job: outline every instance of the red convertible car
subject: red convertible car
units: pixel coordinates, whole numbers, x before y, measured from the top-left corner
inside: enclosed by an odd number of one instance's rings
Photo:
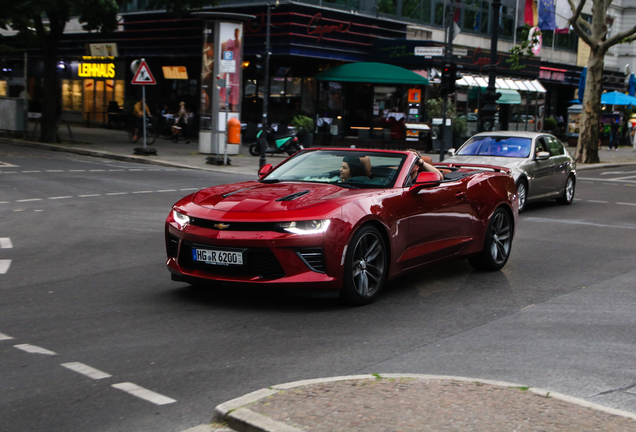
[[[468,259],[475,268],[485,270],[500,270],[509,258],[518,211],[517,190],[509,169],[489,165],[437,164],[438,172],[418,172],[425,165],[416,153],[408,151],[345,149],[306,149],[288,158],[275,168],[268,164],[260,170],[258,180],[206,188],[187,196],[176,203],[168,216],[165,227],[167,266],[174,280],[198,285],[230,282],[304,290],[330,290],[350,304],[366,304],[376,298],[386,280],[447,260]]]

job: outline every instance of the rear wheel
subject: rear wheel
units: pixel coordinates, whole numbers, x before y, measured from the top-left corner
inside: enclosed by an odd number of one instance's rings
[[[500,270],[506,263],[509,257],[512,245],[513,223],[511,218],[507,211],[502,208],[498,208],[492,216],[487,229],[485,238],[483,251],[475,257],[469,259],[469,263],[475,268],[479,270],[490,271]]]
[[[345,265],[343,286],[340,297],[347,303],[353,305],[362,305],[370,303],[377,297],[384,283],[387,271],[387,260],[385,243],[379,231],[374,226],[364,226],[357,231],[350,243],[347,251]]]
[[[527,197],[527,192],[528,190],[527,183],[524,179],[520,179],[516,184],[518,192],[519,208],[519,213],[523,212],[524,211],[526,207]]]
[[[249,151],[252,156],[259,156],[260,154],[260,147],[259,142],[255,142],[249,147]]]
[[[558,204],[568,205],[572,203],[574,197],[575,189],[575,181],[573,175],[569,175],[566,182],[563,195],[557,199]]]

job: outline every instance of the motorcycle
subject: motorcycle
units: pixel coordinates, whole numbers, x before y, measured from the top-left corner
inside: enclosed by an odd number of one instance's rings
[[[291,155],[304,148],[300,143],[295,133],[275,133],[268,127],[265,155],[270,154],[285,153]],[[263,136],[263,130],[260,130],[256,136],[256,140],[249,148],[250,155],[259,156],[261,151],[261,145],[264,144],[265,139]]]

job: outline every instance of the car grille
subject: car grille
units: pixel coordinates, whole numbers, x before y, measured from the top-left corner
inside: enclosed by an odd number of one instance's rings
[[[321,248],[312,248],[310,249],[306,249],[300,250],[296,252],[310,269],[320,273],[324,273],[325,269],[323,257],[323,252]]]
[[[208,229],[230,231],[274,231],[276,224],[275,222],[222,222],[199,218],[192,218],[191,216],[190,225],[196,226]]]
[[[241,266],[232,266],[212,265],[192,260],[192,248],[213,249],[216,247],[210,245],[194,244],[186,241],[182,242],[181,251],[179,255],[179,265],[186,269],[194,270],[195,269],[213,274],[224,275],[237,275],[253,277],[259,277],[267,280],[278,279],[285,276],[285,272],[271,250],[267,248],[249,248],[245,249],[243,254],[245,265]]]
[[[170,234],[168,236],[168,249],[167,253],[169,258],[173,258],[177,257],[178,249],[178,238]]]

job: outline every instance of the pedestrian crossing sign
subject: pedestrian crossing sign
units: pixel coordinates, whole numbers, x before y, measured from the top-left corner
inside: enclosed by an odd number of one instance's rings
[[[155,85],[156,81],[149,68],[146,62],[142,59],[141,63],[139,66],[131,83],[139,85]]]

